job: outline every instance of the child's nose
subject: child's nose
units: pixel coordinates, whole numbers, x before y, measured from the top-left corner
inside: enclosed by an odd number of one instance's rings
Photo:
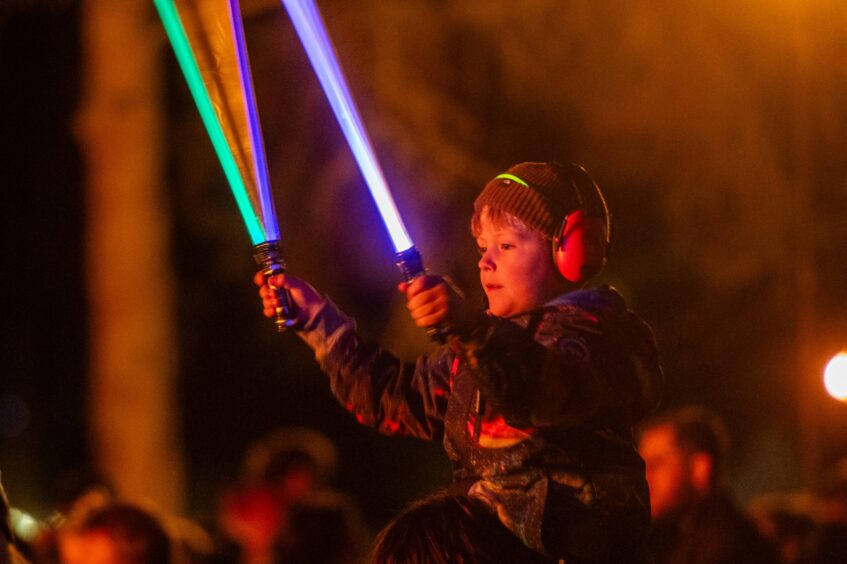
[[[489,251],[487,251],[482,254],[478,263],[479,269],[484,271],[487,270],[492,270],[496,267],[491,257]]]

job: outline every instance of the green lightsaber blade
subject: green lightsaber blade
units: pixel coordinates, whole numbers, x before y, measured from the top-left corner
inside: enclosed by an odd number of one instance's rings
[[[266,239],[263,227],[253,211],[244,183],[204,82],[197,62],[194,56],[183,25],[176,10],[173,0],[153,0],[156,6],[177,59],[198,109],[215,151],[220,161],[253,245],[263,243]]]

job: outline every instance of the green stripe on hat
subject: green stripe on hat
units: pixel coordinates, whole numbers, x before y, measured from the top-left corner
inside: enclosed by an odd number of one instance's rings
[[[508,179],[517,182],[517,183],[526,187],[530,187],[527,183],[518,177],[514,175],[506,173],[504,173],[495,177],[495,179]]]

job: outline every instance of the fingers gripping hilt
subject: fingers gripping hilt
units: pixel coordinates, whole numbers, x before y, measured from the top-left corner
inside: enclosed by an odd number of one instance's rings
[[[415,278],[425,274],[421,256],[416,248],[413,246],[408,249],[397,253],[396,255],[395,262],[400,270],[406,282],[410,282]],[[442,324],[426,327],[426,333],[432,341],[442,344],[446,343],[449,333],[449,329]]]
[[[270,240],[255,246],[253,255],[258,265],[262,268],[262,272],[267,280],[272,276],[285,273],[285,263],[281,255],[279,240]],[[279,332],[283,332],[297,325],[297,313],[296,308],[286,288],[278,288],[269,283],[268,285],[274,293],[279,305],[275,309],[275,317],[274,322]]]

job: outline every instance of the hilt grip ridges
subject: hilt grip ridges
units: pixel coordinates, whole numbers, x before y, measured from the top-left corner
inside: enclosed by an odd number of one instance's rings
[[[273,240],[255,245],[253,256],[257,263],[262,269],[263,274],[268,280],[271,276],[286,273],[285,262],[282,257],[279,241]],[[298,321],[296,307],[289,294],[285,288],[277,288],[268,282],[268,285],[274,293],[279,304],[276,308],[274,322],[278,332],[283,332],[297,325]]]

